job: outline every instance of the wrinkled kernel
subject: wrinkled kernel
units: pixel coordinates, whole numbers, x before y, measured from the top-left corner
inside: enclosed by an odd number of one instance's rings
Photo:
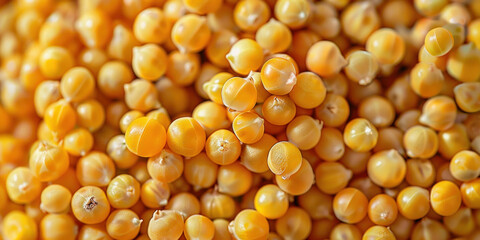
[[[74,215],[80,222],[88,224],[94,224],[99,223],[107,219],[110,212],[110,205],[107,199],[105,192],[101,189],[97,187],[89,186],[84,187],[76,191],[72,198],[71,207],[72,211]]]

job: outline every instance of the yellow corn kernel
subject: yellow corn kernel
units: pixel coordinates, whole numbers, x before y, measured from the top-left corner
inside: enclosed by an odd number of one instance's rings
[[[183,53],[179,51],[173,51],[168,55],[166,76],[175,84],[179,86],[188,86],[192,84],[198,78],[201,68],[201,59],[199,54],[191,52],[187,53]]]
[[[206,92],[211,101],[212,101],[218,104],[222,104],[223,106],[222,95],[222,90],[225,83],[225,82],[233,77],[233,75],[229,73],[225,72],[220,72],[212,77],[209,81],[204,84],[203,87],[204,91]]]
[[[125,133],[131,123],[137,119],[141,117],[144,117],[144,115],[142,112],[134,110],[133,110],[124,114],[121,118],[119,122],[119,126],[121,131],[124,133]]]
[[[274,12],[276,17],[281,22],[293,29],[297,29],[303,27],[307,22],[311,14],[311,8],[310,3],[306,0],[297,0],[299,1],[291,0],[280,0],[275,3]]]
[[[125,95],[125,102],[129,108],[143,112],[146,112],[155,108],[160,107],[157,91],[152,83],[147,80],[141,79],[137,79],[129,83],[124,85]]]
[[[415,0],[414,3],[415,8],[422,14],[426,16],[434,16],[441,12],[442,9],[448,4],[448,0],[435,0],[431,1],[421,0]]]
[[[8,196],[13,202],[21,204],[29,203],[36,199],[40,195],[41,191],[41,183],[40,181],[31,170],[25,167],[17,167],[9,173],[6,179],[5,183],[6,189]]]
[[[219,192],[227,194],[231,196],[239,196],[244,194],[251,188],[253,179],[252,173],[242,165],[237,162],[232,164],[220,166],[218,170],[217,183]]]
[[[227,128],[230,122],[227,118],[227,109],[223,106],[219,104],[215,103],[211,101],[205,101],[196,106],[192,113],[192,117],[200,123],[205,130],[208,135],[215,131],[223,128]]]
[[[19,211],[12,211],[6,215],[3,219],[2,227],[4,236],[7,239],[18,239],[33,240],[38,238],[38,229],[37,225],[34,220],[24,213]]]
[[[73,129],[76,123],[77,114],[70,104],[65,100],[61,99],[49,105],[45,111],[44,118],[45,123],[51,131],[59,133],[59,135],[63,135]]]
[[[91,186],[83,187],[76,191],[72,198],[71,207],[73,213],[76,219],[83,223],[90,224],[94,224],[102,222],[107,219],[110,212],[110,205],[104,191],[97,187]]]
[[[102,104],[98,101],[94,99],[90,99],[81,103],[77,105],[76,109],[78,125],[89,130],[91,132],[96,132],[104,125],[106,112]],[[121,107],[113,105],[111,109],[106,109],[112,111],[117,110],[121,110],[114,107]],[[107,118],[109,117],[107,114]],[[118,126],[118,120],[117,123]]]
[[[241,39],[232,45],[231,50],[225,55],[229,63],[231,68],[236,72],[243,75],[247,75],[250,71],[254,71],[261,67],[263,62],[263,52],[262,48],[256,41],[249,39]]]
[[[105,46],[111,38],[113,28],[111,20],[106,14],[99,10],[94,10],[84,13],[83,12],[76,21],[75,25],[76,29],[79,34],[80,38],[85,45],[92,48],[101,48]]]
[[[329,77],[339,73],[347,64],[347,62],[340,51],[340,50],[336,44],[330,41],[320,41],[311,46],[307,53],[306,60],[306,64],[308,69],[313,72],[323,77]]]
[[[302,161],[302,155],[298,148],[294,145],[288,142],[279,142],[271,147],[268,155],[268,159],[267,163],[269,168],[274,174],[279,175],[285,179],[289,178],[293,174],[297,172],[300,169]]]
[[[271,135],[267,134],[263,134],[261,139],[255,143],[251,144],[246,144],[243,148],[240,160],[243,165],[249,170],[256,173],[260,173],[265,172],[269,170],[267,162],[268,155],[270,148],[278,141]]]
[[[294,119],[296,112],[296,107],[294,102],[289,96],[285,95],[280,96],[276,95],[272,95],[266,99],[262,106],[262,114],[265,120],[272,124],[277,125],[286,125]]]
[[[211,239],[214,237],[215,231],[215,227],[212,221],[208,218],[204,216],[200,215],[196,214],[198,215],[193,215],[187,218],[185,222],[185,226],[184,233],[185,237],[187,240],[194,239]]]
[[[368,200],[364,194],[360,191],[354,188],[345,188],[335,195],[333,202],[333,210],[337,218],[343,222],[351,224],[360,222],[367,214],[368,208]]]
[[[265,217],[255,210],[247,209],[242,211],[238,213],[234,220],[229,224],[229,229],[230,233],[234,235],[237,239],[241,240],[252,239],[263,239],[267,237],[269,230],[269,226],[267,221]]]
[[[94,142],[93,136],[89,131],[83,128],[78,128],[73,130],[66,134],[63,140],[63,146],[66,151],[70,154],[74,156],[84,156],[92,149],[93,145],[93,140]]]
[[[163,149],[160,153],[148,159],[147,168],[149,173],[152,178],[163,182],[170,183],[181,177],[184,168],[183,157],[167,149]]]
[[[153,110],[148,113],[147,114],[146,116],[150,118],[154,119],[158,121],[163,125],[165,129],[167,129],[171,122],[171,118],[170,118],[169,114],[165,108],[158,108],[160,109]]]
[[[170,199],[169,199],[168,203],[165,207],[166,210],[175,210],[180,212],[186,216],[187,217],[200,213],[200,202],[196,196],[190,193],[186,192],[182,192],[177,194]]]
[[[69,166],[70,162],[68,153],[64,148],[40,141],[33,144],[31,149],[29,162],[29,166],[33,173],[37,176],[39,180],[43,182],[52,181],[57,179],[63,175],[67,170]]]
[[[366,51],[355,51],[348,56],[347,59],[348,64],[345,67],[345,72],[348,77],[355,82],[357,82],[361,85],[367,85],[372,82],[376,75],[379,69],[379,66],[377,61],[372,54]]]
[[[235,134],[240,141],[247,144],[252,144],[257,142],[263,137],[264,131],[264,121],[261,117],[254,113],[250,112],[244,112],[236,116],[232,124],[232,127]]]
[[[153,208],[159,208],[166,205],[170,196],[170,190],[168,184],[163,182],[158,181],[153,179],[149,179],[144,183],[141,188],[140,197],[142,202],[146,207]]]
[[[419,118],[419,122],[439,131],[445,130],[453,126],[456,118],[457,112],[457,108],[455,103],[453,99],[449,97],[445,96],[437,96],[429,99],[425,102],[423,106],[422,113]]]
[[[172,210],[156,210],[153,215],[150,221],[148,228],[148,237],[153,240],[159,240],[167,238],[170,239],[178,239],[181,237],[185,227],[184,224],[184,218],[178,211]]]
[[[138,181],[130,175],[126,174],[121,174],[112,179],[108,185],[106,192],[108,200],[112,207],[117,208],[129,208],[133,206],[139,200],[140,196],[140,185]]]
[[[456,179],[462,181],[468,181],[472,180],[476,178],[480,175],[480,156],[476,153],[472,151],[468,150],[463,150],[465,151],[461,151],[454,155],[450,162],[450,167],[449,167],[451,175]]]
[[[211,32],[209,27],[208,27],[206,18],[195,14],[189,14],[180,18],[173,26],[171,32],[171,37],[173,42],[178,49],[183,52],[198,52],[204,49],[207,45],[209,41],[211,36]]]
[[[39,58],[39,63],[40,69],[42,73],[46,78],[53,79],[60,79],[67,70],[74,66],[74,60],[72,54],[65,49],[61,47],[48,47],[42,52]]]
[[[188,117],[182,117],[172,122],[169,127],[167,131],[167,144],[170,149],[171,150],[176,153],[188,157],[192,157],[200,153],[203,149],[205,145],[206,137],[205,131],[199,123],[195,119]]]
[[[72,196],[69,189],[61,185],[55,184],[50,185],[43,190],[41,194],[41,201],[40,208],[44,211],[50,213],[64,213],[68,211],[70,206],[70,203]]]
[[[315,170],[315,178],[317,187],[323,192],[329,194],[333,194],[337,193],[346,187],[353,175],[352,171],[346,168],[341,163],[335,162],[325,162],[318,164]],[[332,180],[335,179],[335,181]]]
[[[49,105],[61,99],[60,90],[60,83],[57,81],[44,81],[37,86],[35,90],[34,99],[35,109],[38,116],[43,117],[46,110]],[[2,119],[7,119],[6,117]]]
[[[271,13],[269,6],[265,2],[261,1],[249,0],[243,0],[238,2],[235,6],[233,14],[235,24],[241,29],[248,32],[254,32],[262,26],[270,19]]]
[[[40,231],[41,239],[75,239],[78,232],[78,226],[72,216],[67,214],[48,214],[41,220],[40,225]]]
[[[422,187],[426,188],[431,186],[434,182],[436,173],[433,165],[431,161],[427,159],[410,159],[406,161],[407,171],[405,178],[406,182],[410,185]]]
[[[432,188],[430,194],[430,199],[431,205],[433,210],[440,215],[445,216],[450,216],[454,214],[460,207],[462,201],[461,194],[460,190],[457,185],[449,181],[440,181],[435,184]]]
[[[475,179],[470,181],[462,183],[462,184],[460,188],[462,196],[463,202],[467,207],[476,209],[479,208],[480,204],[479,200],[480,198],[480,181],[479,179]]]
[[[107,186],[115,174],[115,166],[113,160],[105,154],[101,152],[94,151],[81,158],[77,163],[76,170],[76,174],[79,181],[83,186],[89,186],[87,185],[102,187]]]
[[[185,8],[191,12],[193,12],[199,14],[203,14],[216,12],[222,5],[223,0],[202,0],[198,1],[194,0],[184,0],[183,3],[184,1]]]
[[[461,110],[471,113],[480,111],[480,82],[471,82],[469,83],[464,83],[457,85],[454,89],[455,102]]]
[[[140,41],[144,43],[152,43],[161,44],[169,37],[168,32],[168,23],[165,15],[161,9],[157,8],[147,8],[141,12],[137,15],[133,24],[133,32],[136,38]]]
[[[301,195],[307,192],[312,186],[315,182],[315,174],[310,163],[306,160],[302,158],[302,163],[298,171],[286,179],[279,175],[275,175],[275,179],[278,185],[282,190],[291,195]]]
[[[194,188],[198,188],[198,189],[210,187],[216,182],[218,167],[218,165],[211,161],[205,153],[201,153],[191,158],[185,160],[184,174],[186,181],[194,186]]]
[[[379,152],[375,154],[369,159],[367,167],[368,175],[373,182],[378,185],[382,187],[389,188],[393,188],[399,185],[404,180],[406,173],[407,168],[405,161],[401,155],[395,150],[392,149]]]
[[[480,63],[480,50],[476,48],[473,43],[468,43],[470,44],[465,44],[452,51],[448,58],[447,63],[447,73],[454,78],[459,81],[466,82],[474,82],[480,80],[480,71],[477,67]]]
[[[60,83],[60,91],[62,95],[67,101],[72,102],[80,102],[86,99],[92,95],[95,87],[95,81],[92,74],[85,68],[79,67],[74,67],[66,72],[63,76]]]
[[[228,67],[229,65],[228,61],[225,57],[234,43],[238,41],[237,35],[229,29],[222,29],[214,33],[213,33],[211,38],[205,49],[205,54],[209,61],[219,67]],[[209,15],[208,14],[207,19]]]
[[[201,214],[212,219],[220,218],[229,219],[235,217],[236,211],[236,206],[235,202],[231,196],[224,194],[218,193],[216,189],[208,191],[201,196]]]
[[[440,93],[440,92],[444,86],[444,77],[440,69],[437,68],[434,63],[420,62],[411,70],[410,75],[410,85],[415,93],[416,93],[420,96],[425,98],[432,97]]]
[[[433,56],[437,57],[442,56],[446,54],[453,48],[454,42],[453,35],[446,29],[442,27],[438,27],[440,28],[435,28],[429,31],[426,36],[425,39],[425,48],[427,51],[429,53]]]
[[[352,41],[364,44],[367,40],[370,35],[379,28],[381,24],[380,19],[373,3],[368,1],[364,2],[355,2],[347,6],[343,12],[340,19],[341,20],[342,28],[345,33]]]
[[[108,43],[107,50],[108,55],[114,59],[121,60],[131,64],[132,61],[133,50],[132,52],[133,47],[140,45],[139,41],[135,37],[131,29],[121,23],[116,23],[113,28],[113,35],[111,41]]]
[[[166,141],[166,132],[163,126],[157,121],[153,119],[146,117],[140,117],[132,122],[126,130],[125,139],[126,144],[129,150],[137,155],[144,157],[150,157],[158,153],[162,150],[165,145]]]
[[[363,235],[362,239],[364,240],[371,239],[378,239],[391,240],[395,240],[396,238],[394,234],[389,228],[382,226],[375,226],[368,228]]]
[[[460,207],[454,214],[450,216],[444,216],[443,221],[444,226],[448,229],[448,231],[457,236],[475,236],[471,234],[476,230],[476,224],[474,214],[470,208],[464,207]]]
[[[434,130],[424,126],[416,125],[411,127],[405,132],[403,140],[406,152],[409,157],[416,158],[429,158],[433,156],[438,150],[438,138]]]
[[[371,53],[376,57],[380,64],[395,65],[399,63],[404,57],[406,50],[405,42],[402,38],[398,33],[391,29],[386,28],[382,28],[372,33],[368,38],[366,44],[366,50]]]
[[[267,50],[272,54],[281,52],[285,52],[290,46],[292,41],[292,34],[290,30],[287,26],[280,22],[272,18],[270,21],[260,27],[256,33],[255,39],[261,47]]]
[[[123,85],[131,82],[134,78],[133,72],[127,64],[121,61],[109,61],[104,64],[100,69],[98,74],[97,83],[98,89],[104,94],[108,97],[116,99],[124,97],[124,90]]]
[[[126,239],[132,239],[137,236],[140,230],[140,226],[142,223],[142,219],[140,219],[136,213],[131,210],[127,209],[122,209],[120,210],[116,210],[112,212],[106,221],[106,229],[109,235],[114,238],[119,240]]]
[[[369,151],[374,148],[377,143],[378,139],[378,132],[374,125],[370,123],[367,119],[358,118],[349,122],[346,126],[344,132],[344,140],[345,144],[353,150],[361,152]]]
[[[399,213],[405,217],[405,218],[413,220],[422,218],[426,215],[430,209],[429,193],[426,189],[419,187],[414,186],[410,186],[405,188],[398,194],[397,198],[397,202]]]

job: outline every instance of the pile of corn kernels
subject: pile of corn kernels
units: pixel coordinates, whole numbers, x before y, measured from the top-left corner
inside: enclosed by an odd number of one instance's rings
[[[0,240],[138,239],[247,240],[290,240],[311,239],[376,240],[408,239],[419,240],[480,240],[480,0],[77,0],[0,0]]]

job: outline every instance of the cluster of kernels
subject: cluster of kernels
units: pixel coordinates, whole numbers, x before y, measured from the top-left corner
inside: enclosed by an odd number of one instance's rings
[[[480,23],[480,0],[464,1],[430,0],[357,1],[345,0],[84,0],[74,1],[34,0],[0,1],[0,239],[355,239],[479,239],[480,205]]]

